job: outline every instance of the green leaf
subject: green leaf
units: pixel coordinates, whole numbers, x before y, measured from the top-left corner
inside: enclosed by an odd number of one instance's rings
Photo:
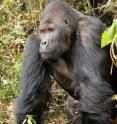
[[[112,2],[112,0],[108,0],[107,3],[107,4],[111,4]]]
[[[106,6],[106,8],[110,6],[112,2],[112,0],[108,0]]]
[[[26,115],[27,121],[28,124],[37,124],[34,118],[34,115]]]
[[[108,32],[108,30],[106,31],[102,34],[101,44],[101,48],[105,47],[105,46],[110,44],[112,41],[113,40],[109,37]]]
[[[108,30],[108,34],[111,40],[112,39],[113,39],[116,32],[116,26],[114,22],[112,25]]]
[[[111,42],[116,41],[117,41],[117,19],[114,19],[113,23],[111,27],[106,29],[102,35],[101,42],[101,48],[105,47],[105,46],[110,44]]]

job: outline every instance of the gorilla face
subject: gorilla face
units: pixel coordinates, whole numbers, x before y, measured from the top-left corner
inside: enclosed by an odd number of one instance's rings
[[[47,19],[48,18],[43,18],[42,23],[40,25],[40,32],[39,34],[41,42],[40,43],[40,47],[39,51],[43,60],[56,60],[64,53],[69,49],[71,42],[70,44],[71,40],[71,32],[72,32],[69,26],[69,22],[66,18],[64,19],[63,17],[59,16],[59,20],[58,18],[53,18],[53,15],[51,20],[51,18]]]

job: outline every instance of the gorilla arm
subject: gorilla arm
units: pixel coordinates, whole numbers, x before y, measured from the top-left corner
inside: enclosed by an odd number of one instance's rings
[[[104,25],[97,19],[95,17],[89,16],[87,16],[83,19],[79,20],[78,25],[78,30],[80,39],[77,43],[76,47],[77,45],[75,60],[76,60],[74,66],[74,72],[76,79],[77,82],[80,82],[81,95],[81,99],[82,113],[83,118],[85,118],[82,123],[93,124],[97,122],[97,123],[102,124],[108,124],[109,122],[111,106],[111,101],[112,91],[110,86],[104,75],[107,70],[105,70],[105,66],[108,58],[107,55],[107,50],[105,49],[101,49],[100,44],[101,35],[104,29]]]
[[[48,67],[42,60],[40,56],[39,49],[39,42],[40,42],[35,34],[31,35],[30,35],[26,44],[26,46],[24,50],[23,64],[23,68],[21,76],[21,90],[22,90],[16,102],[16,111],[17,123],[20,124],[25,120],[25,116],[28,114],[30,115],[33,114],[36,121],[38,124],[42,124],[43,122],[43,116],[44,112],[47,108],[47,103],[50,101],[51,97],[50,88],[51,90],[51,80],[50,80]]]

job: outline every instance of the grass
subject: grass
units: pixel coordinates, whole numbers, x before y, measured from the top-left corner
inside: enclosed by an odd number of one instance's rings
[[[9,114],[11,116],[8,112],[8,108],[10,104],[16,97],[20,91],[19,87],[19,83],[20,75],[22,64],[22,54],[26,39],[29,34],[35,31],[37,31],[39,23],[39,21],[43,12],[43,9],[47,2],[46,0],[38,0],[40,1],[32,0],[4,0],[0,1],[0,124],[3,124],[3,122],[6,122],[10,124],[14,124],[11,122],[12,118],[9,118]],[[66,94],[63,89],[61,89],[55,82],[52,89],[53,97],[54,95],[53,100],[51,104],[50,109],[48,113],[48,119],[47,123],[50,124],[63,124],[67,122],[66,118],[64,114],[64,101]],[[116,4],[110,0],[106,1],[107,0],[102,0],[102,2],[95,5],[88,0],[79,0],[77,3],[77,0],[67,0],[68,3],[76,9],[81,11],[84,12],[100,17],[104,14],[109,11],[116,13],[117,11],[116,7],[117,8]],[[115,16],[116,18],[116,14],[114,14]]]

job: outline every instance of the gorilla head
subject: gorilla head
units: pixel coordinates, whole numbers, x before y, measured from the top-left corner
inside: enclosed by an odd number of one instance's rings
[[[41,40],[40,47],[40,51],[42,59],[47,60],[56,60],[68,50],[73,43],[74,42],[73,38],[73,36],[75,40],[75,36],[76,32],[75,31],[77,26],[76,25],[77,21],[76,16],[74,16],[75,13],[73,9],[69,6],[69,10],[68,12],[68,6],[67,4],[63,6],[62,1],[55,7],[55,6],[53,2],[49,4],[46,7],[44,11],[44,13],[41,22],[40,27],[40,31],[39,36]],[[74,18],[74,19],[72,18],[73,16]],[[66,8],[67,6],[67,9],[64,8]]]

